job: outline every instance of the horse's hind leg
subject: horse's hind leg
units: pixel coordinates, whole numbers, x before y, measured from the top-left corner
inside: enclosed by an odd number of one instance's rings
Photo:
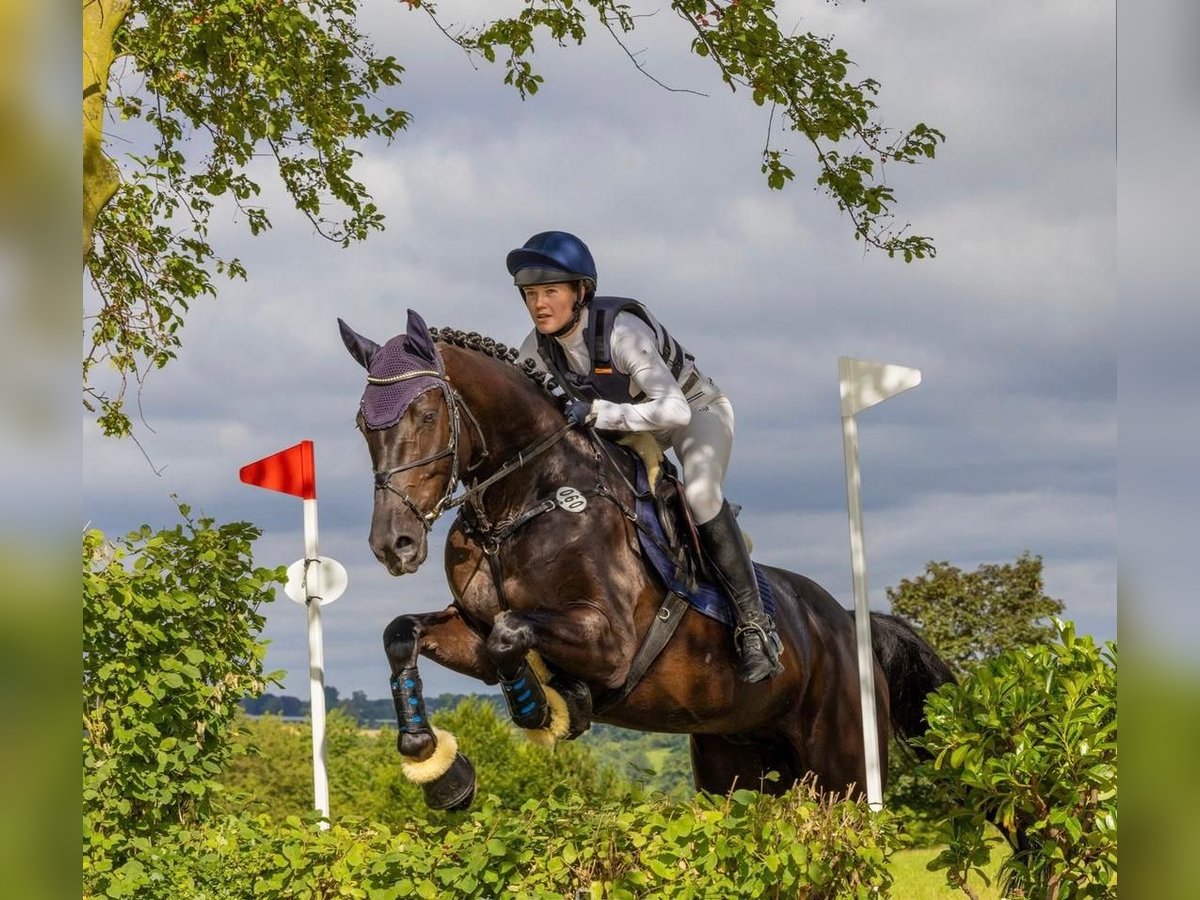
[[[422,785],[427,805],[439,809],[463,809],[470,805],[475,789],[475,774],[469,760],[458,751],[456,739],[450,733],[433,728],[426,713],[417,661],[422,653],[454,670],[488,682],[495,683],[496,673],[487,656],[482,639],[465,623],[455,606],[440,612],[399,616],[384,631],[384,645],[391,669],[391,687],[399,731],[397,746],[403,758],[402,769],[409,779]]]
[[[726,794],[737,788],[756,790],[776,796],[784,793],[792,787],[801,774],[795,768],[794,755],[790,747],[775,741],[759,738],[743,738],[709,734],[691,734],[690,738],[693,773],[696,789],[716,794]],[[769,781],[765,778],[771,771],[779,774],[778,780]]]
[[[860,700],[857,679],[847,677],[840,680],[840,688],[825,695],[820,705],[814,709],[799,708],[782,723],[796,749],[801,770],[811,772],[815,780],[815,787],[824,792],[859,799],[866,796],[866,770]],[[888,722],[888,690],[877,667],[876,674],[876,693],[879,755],[884,788],[887,782],[888,746],[890,732]]]

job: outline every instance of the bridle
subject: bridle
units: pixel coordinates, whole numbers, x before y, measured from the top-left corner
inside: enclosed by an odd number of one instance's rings
[[[439,382],[450,417],[450,436],[446,447],[426,457],[390,469],[374,472],[375,491],[387,490],[398,496],[421,523],[427,535],[444,511],[458,507],[481,494],[488,487],[520,468],[561,440],[572,426],[567,425],[517,452],[515,457],[486,479],[471,486],[455,497],[454,491],[460,482],[460,461],[461,411],[471,423],[482,447],[482,452],[474,462],[468,462],[462,474],[468,474],[484,462],[489,455],[489,448],[478,420],[463,397],[453,386],[443,369],[420,370],[387,377],[368,376],[368,383],[378,385],[387,385],[418,377],[431,377]],[[441,497],[428,512],[423,512],[409,494],[391,484],[391,480],[396,474],[429,465],[447,456],[452,458],[450,474]]]
[[[427,369],[414,371],[392,376],[382,377],[367,375],[368,384],[389,385],[420,377],[429,377],[437,380],[450,414],[450,437],[446,447],[426,457],[390,469],[374,472],[375,491],[387,490],[397,495],[420,521],[426,533],[430,531],[434,523],[451,502],[453,490],[459,480],[460,404],[470,417],[483,445],[483,452],[476,466],[488,455],[486,442],[477,422],[442,370]],[[450,475],[444,493],[431,510],[423,512],[409,494],[391,484],[391,480],[396,474],[429,465],[447,456],[452,458]]]

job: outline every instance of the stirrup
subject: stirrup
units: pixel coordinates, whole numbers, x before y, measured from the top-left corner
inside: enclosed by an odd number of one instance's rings
[[[784,646],[776,628],[768,617],[764,616],[770,626],[769,628],[760,621],[747,621],[734,629],[734,640],[739,656],[743,650],[745,633],[754,632],[760,636],[763,652],[773,665],[778,665],[780,657],[784,654]]]

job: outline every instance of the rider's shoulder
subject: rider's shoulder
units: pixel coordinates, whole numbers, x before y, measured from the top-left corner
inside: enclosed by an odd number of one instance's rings
[[[624,336],[649,339],[653,343],[656,339],[653,329],[645,318],[638,311],[626,309],[619,312],[613,321],[613,333],[614,339]]]

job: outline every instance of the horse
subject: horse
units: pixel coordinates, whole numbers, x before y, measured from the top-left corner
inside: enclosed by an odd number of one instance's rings
[[[374,500],[369,539],[374,556],[396,577],[416,571],[427,559],[430,529],[443,512],[458,510],[445,542],[444,565],[452,600],[443,610],[397,616],[383,631],[403,773],[421,786],[431,809],[469,808],[475,792],[475,771],[453,735],[432,725],[426,713],[418,663],[421,656],[489,685],[500,684],[514,722],[543,744],[577,737],[595,721],[630,729],[688,734],[695,788],[717,794],[744,787],[779,795],[809,776],[822,791],[861,798],[866,775],[853,615],[815,581],[779,567],[759,567],[775,600],[777,627],[784,645],[784,673],[752,685],[737,680],[731,629],[687,607],[644,559],[636,534],[634,462],[588,430],[565,425],[553,379],[509,348],[476,334],[429,327],[410,309],[407,329],[381,346],[338,320],[344,344],[369,376],[355,421],[367,444],[374,472]],[[907,623],[892,615],[872,614],[878,740],[884,773],[890,729],[905,739],[925,732],[923,698],[953,676],[947,666]]]

